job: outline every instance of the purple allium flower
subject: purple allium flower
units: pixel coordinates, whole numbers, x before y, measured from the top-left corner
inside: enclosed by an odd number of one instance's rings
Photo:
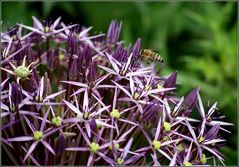
[[[118,22],[113,20],[110,25],[108,31],[107,35],[107,39],[106,39],[108,46],[109,44],[109,49],[110,49],[117,43],[119,38],[122,25],[122,22],[118,23]]]
[[[38,131],[32,124],[31,124],[29,120],[25,117],[23,118],[25,119],[27,124],[31,130],[32,132],[32,136],[25,136],[10,138],[6,140],[10,142],[15,142],[30,141],[34,140],[34,141],[29,148],[29,149],[23,160],[23,163],[34,150],[39,143],[41,143],[53,154],[55,154],[55,152],[47,141],[43,140],[44,139],[50,135],[51,135],[63,127],[57,128],[51,128],[44,130],[45,125],[47,120],[47,115],[48,117],[49,110],[48,110],[45,115],[43,119],[40,127]]]
[[[59,24],[61,18],[60,17],[56,20],[55,21],[52,25],[47,25],[49,24],[42,25],[44,24],[40,22],[37,18],[33,16],[34,26],[32,27],[21,24],[18,24],[18,26],[22,27],[31,31],[33,32],[31,33],[36,33],[43,36],[44,37],[51,36],[55,34],[57,34],[65,30],[73,27],[77,25],[73,25],[66,27],[64,27],[60,29],[56,29],[58,24]]]
[[[28,76],[32,73],[32,69],[31,71],[30,69],[33,64],[36,64],[36,62],[34,62],[30,63],[27,67],[26,64],[26,56],[23,58],[22,65],[16,66],[13,64],[9,62],[9,63],[11,66],[13,70],[12,72],[11,70],[1,67],[1,69],[9,73],[10,74],[14,75],[17,79],[17,83],[21,82],[20,81],[20,79],[28,79]]]
[[[59,18],[53,22],[40,21],[33,16],[33,26],[20,24],[1,33],[2,48],[1,77],[2,81],[1,86],[1,129],[2,153],[7,155],[6,165],[85,165],[89,166],[96,165],[123,166],[134,165],[152,165],[156,166],[165,165],[175,166],[180,165],[188,166],[197,165],[216,165],[216,161],[224,165],[224,157],[220,152],[219,148],[225,145],[226,140],[221,137],[222,131],[230,133],[224,126],[231,126],[231,123],[223,122],[224,116],[220,116],[217,112],[217,103],[213,104],[206,113],[197,87],[184,97],[178,97],[175,91],[177,87],[177,70],[168,76],[157,76],[154,71],[154,65],[148,67],[144,62],[140,54],[141,44],[141,39],[137,39],[134,45],[125,46],[123,41],[119,42],[120,33],[122,26],[122,22],[112,21],[106,34],[98,34],[90,37],[90,31],[92,27],[86,28],[76,24],[66,26]],[[29,31],[22,31],[23,27]]]
[[[24,48],[25,55],[27,55],[27,60],[30,62],[34,60],[35,59],[35,55],[32,49],[31,45],[30,41],[31,42],[29,37],[25,39],[24,43],[26,46],[25,50]]]

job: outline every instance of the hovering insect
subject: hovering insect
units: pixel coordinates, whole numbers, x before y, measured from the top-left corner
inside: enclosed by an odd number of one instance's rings
[[[146,60],[150,60],[150,61],[163,63],[164,61],[162,57],[162,56],[155,52],[149,49],[141,49],[140,51],[140,55],[142,58],[142,59]]]

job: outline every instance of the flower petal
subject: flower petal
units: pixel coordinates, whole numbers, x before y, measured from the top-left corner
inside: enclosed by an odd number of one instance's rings
[[[86,88],[84,95],[83,102],[83,110],[87,112],[88,112],[89,107],[89,103],[88,92]]]
[[[23,162],[25,162],[25,161],[34,150],[37,145],[39,142],[40,141],[36,141],[34,142],[33,142],[28,151],[27,152],[27,153],[24,158]]]
[[[87,147],[70,147],[65,149],[67,151],[89,151],[89,148]]]
[[[199,109],[200,107],[199,111],[203,119],[204,117],[205,119],[205,113],[204,109],[201,98],[199,94],[199,92],[197,92],[197,94],[199,105]]]
[[[50,109],[50,107],[45,114],[43,118],[43,120],[40,127],[40,131],[43,131],[44,127],[46,123],[47,119]]]
[[[44,31],[44,28],[42,24],[36,17],[32,16],[32,18],[36,27],[37,28],[38,28],[42,31]]]
[[[85,89],[86,88],[81,88],[79,89],[73,93],[70,97],[74,96],[84,91]]]
[[[50,27],[54,30],[59,23],[61,18],[62,17],[58,17],[54,22],[52,26]]]
[[[48,100],[52,99],[61,94],[65,92],[67,90],[63,90],[59,92],[57,92],[55,93],[45,97],[46,98],[42,101],[44,102]]]
[[[130,138],[124,149],[123,155],[122,158],[125,159],[129,151],[133,141],[133,138]]]
[[[162,154],[168,159],[171,161],[171,158],[167,153],[160,149],[157,150]]]
[[[29,157],[36,166],[40,166],[40,164],[32,157],[34,156],[29,155]],[[26,154],[27,150],[22,146],[21,148],[23,149]]]
[[[158,126],[157,127],[155,136],[154,140],[158,140],[160,132],[161,124],[161,119],[159,119]]]
[[[19,26],[34,32],[40,34],[40,35],[44,35],[45,34],[36,28],[28,26],[22,24],[18,24],[16,25],[20,25]]]
[[[81,117],[83,116],[83,115],[78,108],[77,108],[73,105],[67,101],[63,99],[62,101],[67,105],[70,109]]]
[[[17,137],[8,139],[5,141],[11,141],[18,142],[25,141],[29,141],[34,140],[33,136],[20,136],[22,137]]]
[[[41,142],[51,153],[55,155],[55,151],[53,149],[50,145],[50,143],[49,145],[46,141],[42,140],[41,141]]]
[[[113,83],[125,93],[130,97],[133,97],[131,95],[125,88],[114,81],[112,80]]]
[[[176,151],[172,159],[171,160],[171,161],[169,165],[170,166],[176,166],[176,160],[178,153],[177,151]]]
[[[103,159],[107,162],[108,162],[109,165],[111,165],[115,164],[115,161],[112,159],[101,153],[102,152],[97,151],[96,154],[97,154]]]
[[[111,74],[117,75],[117,73],[113,70],[109,68],[99,65],[97,66],[99,67],[105,71]]]
[[[80,82],[70,81],[61,81],[61,82],[73,85],[86,88],[89,86],[85,84]]]
[[[79,37],[80,38],[81,38],[87,34],[93,27],[90,27],[80,32]]]

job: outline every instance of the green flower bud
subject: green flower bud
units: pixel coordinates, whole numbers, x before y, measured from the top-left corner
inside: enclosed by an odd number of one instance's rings
[[[180,143],[177,147],[177,148],[180,153],[183,149],[182,143],[181,145]]]
[[[140,94],[136,92],[134,94],[134,99],[138,99],[140,96]]]
[[[205,139],[202,135],[199,139],[199,143],[203,142]]]
[[[64,54],[59,54],[59,60],[62,61],[64,60],[65,56]]]
[[[118,158],[117,161],[118,166],[119,165],[123,165],[124,161],[122,158]]]
[[[152,143],[154,149],[156,150],[160,149],[161,145],[161,142],[157,140],[154,140]]]
[[[46,25],[45,30],[46,33],[49,32],[50,28],[47,26]]]
[[[13,40],[16,40],[18,38],[16,37],[18,36],[14,35],[12,36]]]
[[[62,118],[58,116],[53,118],[52,119],[52,124],[58,127],[61,126],[62,120]]]
[[[100,145],[94,142],[93,141],[90,145],[90,150],[92,153],[96,153],[98,151],[100,146],[98,146]]]
[[[35,131],[33,135],[34,139],[36,140],[40,140],[42,138],[43,134],[41,131]]]
[[[183,165],[186,166],[192,166],[192,163],[188,162],[184,162]]]
[[[98,122],[96,125],[98,129],[102,128],[102,124],[98,124]]]
[[[26,78],[30,73],[30,71],[27,67],[23,66],[18,66],[18,67],[14,69],[14,72],[17,77],[22,78]]]
[[[10,104],[9,109],[11,110],[9,111],[15,112],[16,109],[14,104]]]
[[[165,141],[169,140],[168,139],[167,135],[166,137],[165,135],[162,140]]]
[[[41,96],[35,96],[35,101],[38,102],[42,102],[43,101],[43,97]]]
[[[152,87],[150,85],[146,85],[145,87],[145,91],[153,90],[152,89]]]
[[[202,164],[206,164],[207,162],[206,155],[204,154],[202,154],[202,156],[200,160]]]
[[[110,114],[111,117],[117,119],[121,118],[120,117],[120,114],[118,110],[117,109],[113,109],[111,113]]]
[[[114,145],[114,149],[117,150],[121,147],[120,146],[119,143],[115,143]],[[112,146],[110,144],[109,149],[112,150]]]
[[[88,112],[84,112],[83,115],[83,119],[88,120],[90,119],[90,113]]]
[[[164,128],[164,130],[167,132],[171,130],[171,124],[167,122],[164,122],[164,126],[163,124]]]
[[[163,88],[163,86],[159,84],[157,84],[157,89],[159,89],[159,90]]]

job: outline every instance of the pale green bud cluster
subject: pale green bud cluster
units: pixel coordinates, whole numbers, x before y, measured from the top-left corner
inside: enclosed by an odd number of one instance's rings
[[[168,132],[171,130],[171,124],[167,122],[164,122],[163,126],[165,131]]]
[[[119,165],[123,165],[124,161],[122,158],[118,158],[117,161],[118,166]]]
[[[110,114],[111,117],[117,119],[121,118],[120,117],[120,114],[118,110],[117,109],[113,109],[111,113]]]
[[[96,153],[99,149],[99,144],[98,144],[94,142],[93,141],[90,145],[90,150],[92,153]]]
[[[36,140],[40,140],[42,138],[43,134],[43,132],[39,131],[35,131],[33,135],[33,138]]]
[[[17,77],[22,78],[26,78],[30,73],[30,71],[27,67],[23,66],[18,66],[18,67],[14,69],[14,72]]]
[[[58,127],[61,126],[62,122],[62,118],[58,116],[53,118],[52,119],[52,123],[53,125]]]
[[[117,150],[121,147],[120,146],[119,143],[115,143],[114,145],[114,149]],[[109,149],[112,150],[112,146],[110,144]]]
[[[157,140],[154,140],[152,143],[153,148],[156,150],[160,149],[161,145],[161,142]]]
[[[192,163],[188,162],[184,162],[183,165],[186,166],[192,166]]]

